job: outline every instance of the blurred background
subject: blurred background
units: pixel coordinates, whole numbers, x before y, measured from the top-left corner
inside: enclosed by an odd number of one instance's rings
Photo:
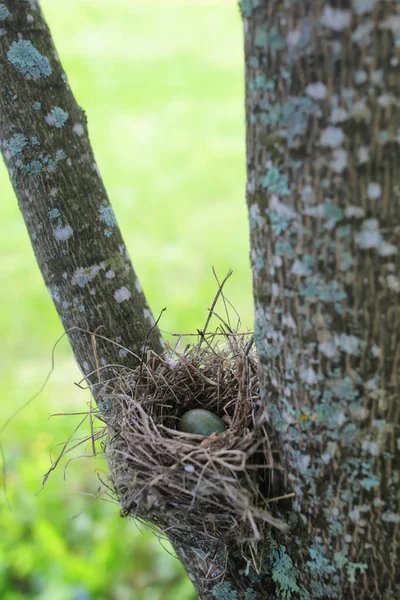
[[[155,316],[166,305],[160,328],[170,332],[191,332],[203,326],[216,289],[212,265],[222,278],[231,267],[234,272],[224,291],[240,313],[244,330],[252,328],[252,305],[247,216],[245,203],[244,82],[241,20],[236,0],[112,0],[68,0],[68,4],[52,0],[40,0],[75,96],[87,115],[92,146],[136,270]],[[130,520],[120,519],[117,505],[100,499],[93,503],[105,465],[101,459],[81,458],[60,464],[42,490],[42,478],[59,450],[78,422],[79,417],[49,415],[86,410],[90,395],[73,384],[81,379],[65,338],[56,350],[55,369],[43,392],[9,424],[1,437],[7,468],[7,489],[11,510],[0,492],[0,599],[5,600],[33,599],[48,600],[193,600],[195,596],[191,582],[168,546]],[[62,328],[39,273],[5,168],[0,162],[0,215],[2,226],[0,241],[0,369],[1,383],[0,424],[39,390],[51,366],[51,352]],[[84,454],[82,448],[69,458]]]

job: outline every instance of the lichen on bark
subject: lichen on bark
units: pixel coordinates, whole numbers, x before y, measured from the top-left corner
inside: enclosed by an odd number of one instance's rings
[[[95,382],[99,373],[106,378],[105,366],[110,364],[135,365],[147,347],[157,352],[162,351],[163,343],[132,265],[98,169],[89,140],[85,114],[75,101],[38,3],[10,0],[0,14],[3,33],[0,37],[0,146],[28,231],[36,257],[47,287],[70,339],[78,363],[83,373]],[[94,350],[91,333],[98,333]]]
[[[296,494],[291,517],[292,531],[279,542],[281,560],[296,567],[289,582],[286,568],[275,578],[277,598],[390,598],[399,596],[398,548],[399,544],[400,387],[399,356],[400,324],[400,173],[398,167],[400,155],[399,52],[399,26],[398,3],[356,0],[344,3],[248,0],[240,2],[245,26],[248,202],[255,309],[255,338],[262,368],[262,391],[271,435],[281,447],[286,461],[288,485]]]

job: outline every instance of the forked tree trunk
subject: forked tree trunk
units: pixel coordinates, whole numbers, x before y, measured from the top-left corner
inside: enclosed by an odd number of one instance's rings
[[[400,19],[397,1],[356,0],[352,2],[241,0],[245,34],[248,200],[255,304],[255,338],[261,366],[262,398],[271,439],[281,448],[287,469],[287,486],[296,495],[287,518],[292,528],[286,535],[271,529],[258,558],[258,574],[241,554],[239,539],[233,547],[205,546],[189,539],[176,549],[202,599],[234,600],[356,598],[400,598],[397,558],[400,526],[399,502],[400,404],[399,364],[400,352],[400,176],[399,57]],[[127,254],[90,148],[84,115],[73,98],[37,1],[10,0],[0,5],[0,144],[41,271],[66,329],[76,327],[105,336],[93,348],[93,337],[75,328],[68,333],[81,370],[95,383],[103,364],[135,364],[146,347],[158,353],[164,348]]]

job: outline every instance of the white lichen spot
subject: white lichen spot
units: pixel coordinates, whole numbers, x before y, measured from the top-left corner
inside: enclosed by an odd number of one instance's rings
[[[27,23],[32,23],[34,22],[34,18],[32,14],[28,13],[27,16]]]
[[[339,58],[340,55],[342,51],[342,43],[338,40],[332,40],[331,42],[331,46],[332,52],[334,56]]]
[[[344,411],[341,410],[337,413],[336,418],[336,422],[338,427],[341,427],[346,421],[346,416],[344,412]]]
[[[301,39],[301,31],[297,30],[293,30],[289,31],[286,37],[286,44],[289,46],[298,46],[299,43]]]
[[[361,421],[365,420],[368,416],[369,415],[369,411],[364,407],[356,404],[351,404],[349,407],[349,412],[351,417],[353,421]]]
[[[107,362],[105,358],[101,358],[100,361],[101,366],[106,366],[107,364]]]
[[[356,14],[365,14],[373,11],[377,0],[353,0],[353,7]]]
[[[309,84],[306,88],[306,94],[308,95],[315,100],[321,100],[325,98],[327,93],[327,86],[321,82],[317,82],[315,83]]]
[[[379,231],[379,222],[375,219],[369,219],[364,221],[362,230],[358,236],[358,244],[360,248],[365,249],[378,248],[382,242],[382,237]]]
[[[266,220],[265,219],[260,213],[260,209],[258,204],[256,203],[255,203],[250,205],[249,210],[249,221],[251,229],[255,229],[257,227],[261,227],[265,224]]]
[[[351,543],[353,539],[353,538],[350,534],[346,534],[344,537],[345,542],[347,543]]]
[[[300,454],[297,461],[298,467],[301,473],[305,473],[309,466],[311,461],[311,457],[310,455],[306,455]]]
[[[334,339],[336,343],[341,350],[347,354],[352,355],[358,355],[360,351],[360,348],[362,344],[362,340],[352,335],[342,334]]]
[[[395,37],[397,37],[400,33],[400,15],[398,15],[390,14],[390,17],[384,21],[383,21],[379,24],[379,28],[384,29],[391,30]]]
[[[282,325],[285,326],[293,331],[296,331],[297,329],[296,323],[293,317],[290,313],[288,313],[282,317]]]
[[[379,456],[380,452],[380,445],[376,442],[371,442],[366,440],[362,442],[362,449],[366,452],[367,452],[373,456]]]
[[[333,153],[333,160],[331,164],[332,170],[336,173],[341,173],[347,168],[348,164],[348,154],[345,150],[341,149],[336,149]]]
[[[369,157],[369,148],[367,147],[361,146],[358,150],[358,160],[359,164],[362,164],[368,161]]]
[[[354,205],[350,205],[345,208],[345,216],[348,218],[352,218],[350,217],[357,218],[363,218],[365,215],[364,210],[360,207]]]
[[[328,340],[318,344],[318,349],[322,354],[328,358],[332,358],[336,353],[336,347],[332,340]]]
[[[190,464],[185,464],[184,467],[185,472],[192,473],[196,470],[195,469],[194,465]]]
[[[384,108],[391,104],[394,104],[396,101],[395,97],[391,94],[383,94],[378,97],[378,104],[382,107]]]
[[[55,286],[49,286],[48,289],[50,296],[55,302],[59,303],[61,300],[60,290],[59,290],[58,286],[54,285]]]
[[[332,458],[329,453],[326,452],[321,455],[321,458],[324,463],[325,464],[329,464]]]
[[[274,297],[278,297],[280,294],[280,288],[278,284],[273,282],[271,292]]]
[[[354,103],[350,110],[350,113],[352,117],[358,120],[363,120],[370,123],[371,117],[371,113],[370,109],[366,103],[364,99],[362,99]]]
[[[371,75],[371,80],[374,85],[381,86],[383,85],[383,70],[381,69],[376,69],[378,70],[374,70]]]
[[[348,111],[341,107],[334,107],[332,111],[330,117],[330,121],[333,123],[339,123],[344,121],[348,119],[349,117]]]
[[[340,31],[346,28],[350,25],[351,19],[351,12],[346,10],[336,9],[328,5],[324,10],[322,16],[320,20],[321,24],[330,29],[336,31]]]
[[[124,348],[120,348],[118,353],[121,358],[125,358],[128,354],[128,350]]]
[[[297,259],[296,259],[291,268],[291,273],[295,275],[300,277],[303,276],[307,276],[311,275],[309,267],[308,267],[301,261]]]
[[[400,515],[399,513],[395,513],[391,511],[385,511],[382,515],[382,520],[386,522],[396,523],[396,524],[400,523]]]
[[[137,280],[136,278],[135,283],[135,287],[138,293],[142,293],[143,291],[142,287],[138,278]]]
[[[380,198],[382,192],[380,184],[379,184],[375,182],[371,182],[368,184],[367,191],[367,195],[369,199],[374,200]]]
[[[68,225],[66,225],[62,227],[58,227],[53,231],[54,237],[55,237],[57,241],[63,242],[68,240],[69,239],[73,236],[73,229]]]
[[[248,181],[246,185],[246,189],[249,194],[253,194],[254,193],[256,189],[255,178],[255,173],[253,169],[248,177]]]
[[[122,287],[116,290],[114,294],[114,297],[118,303],[121,303],[127,300],[131,297],[131,293],[126,286],[122,286]]]
[[[80,267],[76,269],[72,277],[71,282],[72,285],[77,285],[82,288],[83,288],[99,273],[100,269],[100,265],[93,265],[90,267]]]
[[[360,517],[360,512],[358,507],[356,505],[353,510],[349,513],[349,516],[350,520],[355,521],[357,521]]]
[[[148,308],[143,309],[143,313],[144,319],[150,321],[151,325],[153,326],[155,325],[155,321],[153,316],[151,312]]]
[[[398,293],[399,291],[400,293],[400,279],[397,277],[393,275],[388,275],[386,278],[388,287],[393,291]]]
[[[111,269],[109,270],[105,273],[106,278],[109,279],[113,279],[115,276],[115,271]]]
[[[69,157],[66,162],[68,166],[72,166],[72,161]]]
[[[274,255],[272,259],[272,264],[273,262],[274,267],[278,268],[282,267],[283,263],[283,261],[282,257],[278,255]]]
[[[307,384],[309,385],[313,385],[318,382],[318,378],[317,374],[313,368],[309,367],[307,368],[302,369],[300,376],[302,381]]]
[[[87,361],[83,361],[82,366],[83,370],[87,373],[88,371],[89,373],[90,367]]]
[[[302,188],[301,193],[302,201],[308,203],[312,203],[315,199],[315,194],[313,189],[311,185],[306,185]]]
[[[303,214],[308,216],[312,216],[318,218],[323,218],[325,209],[323,204],[318,204],[314,206],[308,206],[303,210]]]
[[[321,143],[325,146],[336,148],[340,146],[344,141],[345,138],[344,133],[340,128],[329,126],[322,132],[321,139]]]
[[[289,205],[286,204],[280,201],[277,195],[273,194],[271,197],[269,205],[271,210],[281,217],[290,220],[296,219],[298,215],[295,209]]]
[[[374,358],[379,358],[381,355],[381,348],[375,344],[371,346],[371,353]]]
[[[352,35],[352,41],[356,43],[361,47],[367,46],[370,41],[370,37],[374,26],[372,22],[364,23],[358,26]]]
[[[394,245],[383,241],[380,245],[379,250],[380,255],[385,257],[397,254],[397,247]]]
[[[362,70],[359,70],[355,72],[354,80],[356,85],[359,85],[365,83],[367,80],[367,74],[366,72]]]
[[[52,189],[51,187],[49,194],[50,192],[50,196],[54,197],[56,196],[58,192],[58,188],[54,187]]]
[[[80,137],[84,135],[84,128],[82,124],[78,123],[76,123],[73,127],[73,131]]]

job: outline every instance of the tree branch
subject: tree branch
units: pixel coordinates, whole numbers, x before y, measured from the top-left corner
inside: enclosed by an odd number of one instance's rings
[[[162,351],[163,343],[148,306],[142,289],[134,271],[98,170],[89,141],[85,115],[74,99],[37,0],[26,2],[10,0],[5,4],[0,4],[0,141],[2,153],[21,209],[41,272],[68,335],[79,366],[86,376],[105,364],[133,365],[141,357],[145,344],[157,353]],[[101,334],[94,353],[93,338],[81,329]],[[98,379],[95,374],[88,378],[93,382]]]

